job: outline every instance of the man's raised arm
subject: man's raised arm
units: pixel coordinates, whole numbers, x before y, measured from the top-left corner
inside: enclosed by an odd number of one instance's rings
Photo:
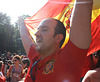
[[[29,51],[30,48],[33,43],[33,41],[28,30],[27,29],[25,25],[24,19],[21,17],[19,17],[19,22],[18,20],[20,29],[20,34],[22,41],[24,47],[27,55],[28,55]]]
[[[85,49],[89,48],[91,41],[91,18],[92,8],[93,0],[75,0],[76,2],[74,6],[74,7],[71,20],[71,26],[70,30],[71,28],[70,33],[70,39],[76,46],[80,48]]]

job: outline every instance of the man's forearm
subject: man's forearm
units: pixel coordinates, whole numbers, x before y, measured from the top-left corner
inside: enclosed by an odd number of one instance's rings
[[[71,24],[70,37],[71,40],[77,47],[86,49],[87,48],[88,48],[91,42],[91,20],[92,6],[93,0],[76,0],[75,3],[73,10],[71,21]]]
[[[22,41],[24,47],[27,55],[28,55],[29,51],[30,48],[33,43],[32,39],[31,38],[30,34],[27,28],[26,27],[24,20],[24,19],[21,18],[19,19],[20,21],[19,25],[20,29],[20,34]]]

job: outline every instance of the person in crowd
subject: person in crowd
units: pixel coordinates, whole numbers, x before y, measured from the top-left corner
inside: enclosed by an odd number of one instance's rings
[[[91,59],[91,63],[90,70],[88,70],[83,79],[82,82],[100,82],[100,76],[99,78],[100,74],[100,50],[98,50],[98,51],[93,53],[93,54],[90,55]]]
[[[0,61],[3,61],[2,72],[4,76],[7,74],[7,61],[5,58]]]
[[[0,56],[0,61],[1,61],[3,62],[2,66],[2,71],[3,75],[4,75],[5,63],[5,61],[4,63],[3,60]]]
[[[11,60],[12,59],[11,54],[11,52],[9,50],[6,55],[7,56],[7,60]]]
[[[20,33],[25,50],[27,55],[31,62],[29,69],[26,76],[25,81],[26,82],[30,81],[31,82],[79,82],[80,80],[82,70],[85,59],[86,54],[91,42],[91,15],[93,0],[75,0],[75,3],[71,19],[71,24],[69,40],[68,42],[63,49],[60,49],[65,39],[66,34],[66,30],[63,24],[63,23],[56,19],[51,18],[45,19],[39,24],[37,32],[35,33],[36,39],[36,44],[34,44],[24,22],[24,21],[20,16],[19,23],[20,29]],[[78,2],[83,3],[81,4],[77,4]]]
[[[10,77],[10,82],[17,82],[21,79],[20,78],[19,76],[22,74],[23,68],[20,64],[20,60],[21,60],[19,55],[15,55],[13,58],[13,61],[14,65],[12,65],[9,69],[8,74],[7,72],[7,77]]]
[[[21,62],[22,65],[24,69],[24,73],[27,74],[27,71],[30,64],[30,60],[27,58],[23,58]]]
[[[13,63],[12,60],[8,60],[7,63],[8,66],[7,67],[8,70]]]
[[[26,79],[24,77],[26,76],[28,68],[30,64],[30,60],[27,58],[23,58],[21,61],[21,63],[24,69],[22,75],[19,77],[24,79],[19,79],[21,80]]]
[[[3,66],[4,71],[3,72],[5,77],[7,74],[7,68],[8,64],[7,66],[7,60],[5,60],[4,63],[4,68]]]
[[[86,58],[83,70],[81,76],[81,82],[82,80],[85,75],[89,70],[93,70],[99,67],[100,67],[100,50],[99,50],[95,52],[86,57]]]
[[[100,67],[100,50],[96,51],[95,53],[91,54],[91,68],[89,69],[95,69],[99,67]]]
[[[23,58],[21,62],[22,65],[24,69],[29,67],[30,63],[30,60],[27,58]]]
[[[6,82],[6,79],[3,74],[2,71],[3,62],[1,60],[0,62],[0,82]]]
[[[98,68],[97,68],[93,70],[89,70],[84,77],[82,81],[83,82],[100,82],[100,67]]]
[[[13,63],[12,60],[8,60],[7,63],[6,71],[5,78],[6,76],[6,81],[9,82],[10,81],[10,77],[7,77],[7,72]]]

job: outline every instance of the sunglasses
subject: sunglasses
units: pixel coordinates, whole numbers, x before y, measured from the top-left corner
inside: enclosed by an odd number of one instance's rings
[[[16,62],[18,60],[13,60],[13,62]]]

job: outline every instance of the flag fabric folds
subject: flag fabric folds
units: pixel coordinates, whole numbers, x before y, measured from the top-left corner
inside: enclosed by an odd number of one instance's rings
[[[71,13],[73,8],[74,0],[48,0],[48,2],[35,14],[31,17],[26,18],[25,21],[27,27],[33,39],[35,40],[35,38],[34,34],[36,31],[36,29],[40,22],[44,19],[51,17],[59,20],[62,21],[66,28],[66,39],[62,47],[64,47],[64,46],[68,41],[69,37],[70,25],[70,19]],[[88,52],[87,55],[89,55],[94,52],[100,49],[100,7],[99,3],[100,5],[100,0],[94,0],[94,3],[92,13],[91,23],[91,27],[92,41]]]
[[[91,25],[91,32],[92,40],[89,50],[87,54],[87,56],[99,50],[100,50],[100,0],[94,0],[93,8],[92,12]]]

